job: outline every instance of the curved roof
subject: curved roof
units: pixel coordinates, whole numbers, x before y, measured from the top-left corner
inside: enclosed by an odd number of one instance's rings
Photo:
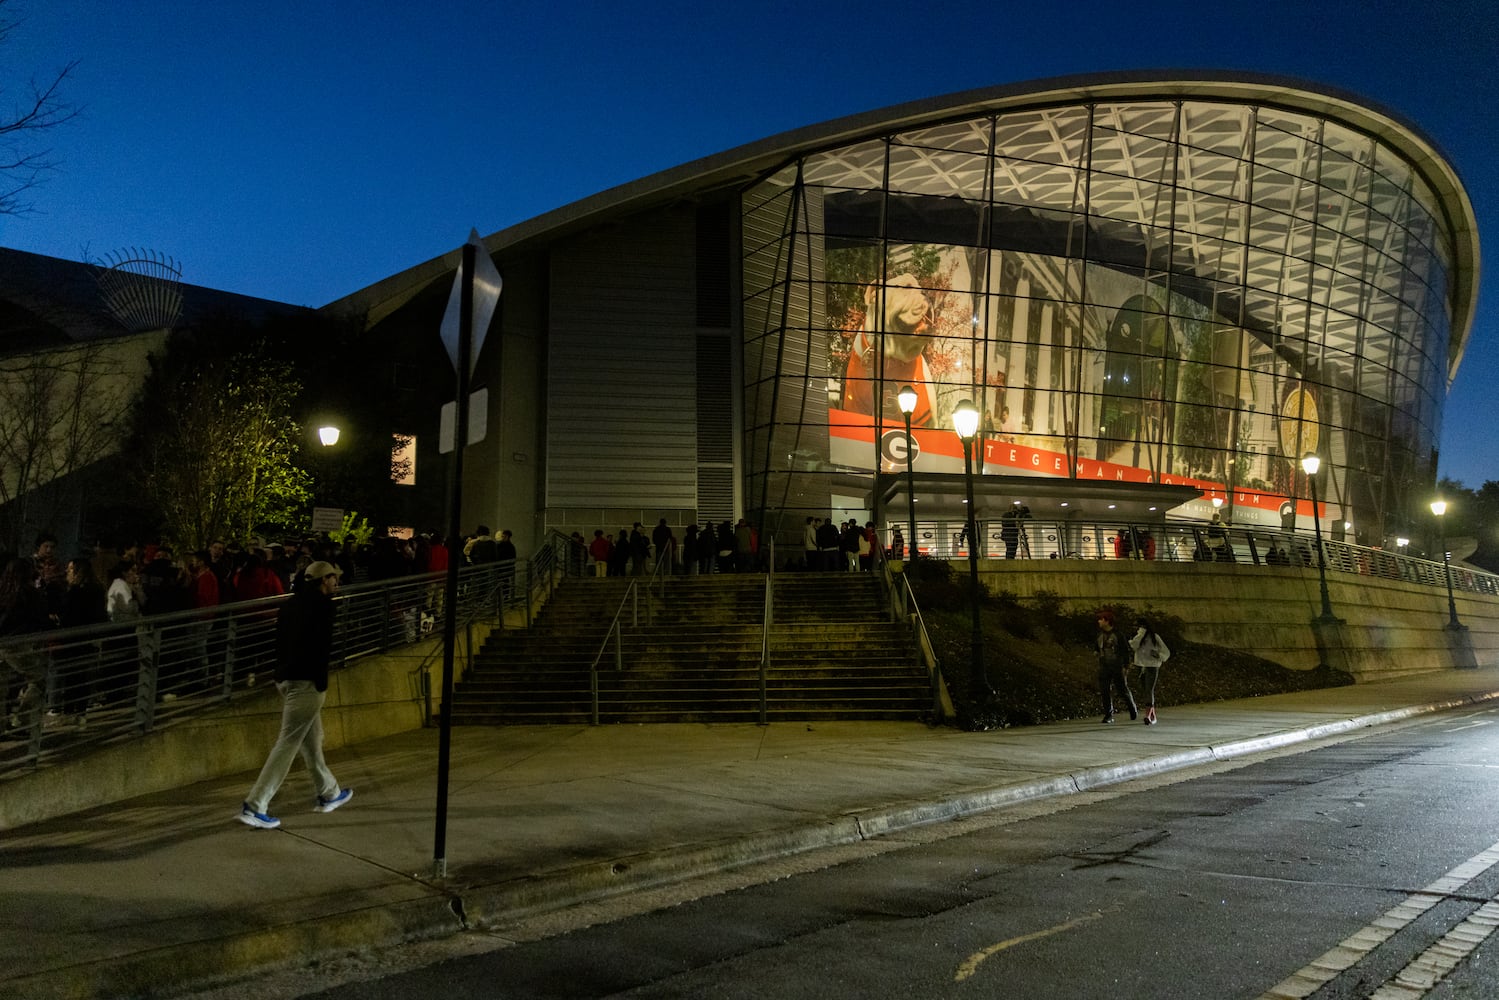
[[[1172,70],[1122,72],[1053,78],[984,88],[906,103],[793,130],[678,166],[602,192],[491,234],[483,241],[500,263],[539,240],[551,240],[662,204],[744,186],[798,157],[920,126],[1026,108],[1123,100],[1219,100],[1279,108],[1333,119],[1392,148],[1409,161],[1435,195],[1455,246],[1451,272],[1453,310],[1448,370],[1449,383],[1456,372],[1472,330],[1479,269],[1479,244],[1474,209],[1459,176],[1435,141],[1401,115],[1345,91],[1297,79],[1259,74]],[[325,307],[331,310],[363,310],[373,325],[435,281],[455,272],[461,253],[456,250],[410,268]]]

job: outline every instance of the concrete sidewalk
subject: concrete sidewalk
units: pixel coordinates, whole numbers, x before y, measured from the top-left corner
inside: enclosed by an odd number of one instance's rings
[[[1396,721],[1418,714],[1499,698],[1499,668],[1433,674],[1384,683],[1166,709],[1158,726],[1088,720],[987,734],[891,723],[463,728],[454,731],[444,880],[432,879],[437,731],[424,730],[339,750],[329,763],[356,795],[341,811],[320,815],[299,763],[271,808],[284,824],[274,832],[249,829],[233,819],[254,774],[210,782],[11,831],[0,845],[0,998],[142,996],[326,952],[436,936],[578,901],[881,834],[1029,799],[1069,794],[1133,777]]]

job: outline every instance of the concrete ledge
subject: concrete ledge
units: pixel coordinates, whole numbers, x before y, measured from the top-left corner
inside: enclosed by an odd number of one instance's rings
[[[199,716],[175,721],[140,737],[132,737],[0,782],[0,831],[143,795],[184,787],[200,781],[259,769],[276,737],[281,711],[281,699],[272,684],[238,695],[234,701],[209,708]],[[440,672],[442,663],[429,660],[440,639],[362,658],[331,674],[323,716],[326,748],[330,750],[423,727],[426,719],[416,676],[423,670]]]
[[[161,996],[164,984],[192,984],[198,990],[257,971],[281,966],[314,955],[348,951],[438,937],[457,932],[462,926],[451,898],[435,892],[430,898],[336,914],[308,921],[271,927],[252,933],[171,946],[122,958],[51,970],[4,982],[6,995],[34,1000],[77,1000],[81,998]]]

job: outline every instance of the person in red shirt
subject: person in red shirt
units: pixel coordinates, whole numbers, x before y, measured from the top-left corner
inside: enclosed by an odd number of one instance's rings
[[[595,529],[594,537],[588,548],[589,554],[594,561],[594,571],[596,577],[604,577],[608,575],[608,564],[610,555],[613,549],[612,542],[602,529]]]

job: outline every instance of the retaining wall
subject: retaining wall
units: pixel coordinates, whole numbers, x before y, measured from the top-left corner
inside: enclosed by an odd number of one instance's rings
[[[1142,611],[1149,606],[1182,619],[1189,640],[1243,648],[1293,669],[1314,669],[1321,661],[1350,673],[1363,682],[1434,670],[1499,664],[1499,598],[1456,592],[1457,617],[1467,630],[1450,631],[1446,589],[1331,570],[1327,573],[1330,605],[1341,624],[1317,626],[1312,621],[1322,613],[1317,569],[1236,564],[1066,560],[992,560],[979,562],[980,580],[993,593],[1009,591],[1024,599],[1044,590],[1056,593],[1072,607],[1093,608],[1120,602]]]

